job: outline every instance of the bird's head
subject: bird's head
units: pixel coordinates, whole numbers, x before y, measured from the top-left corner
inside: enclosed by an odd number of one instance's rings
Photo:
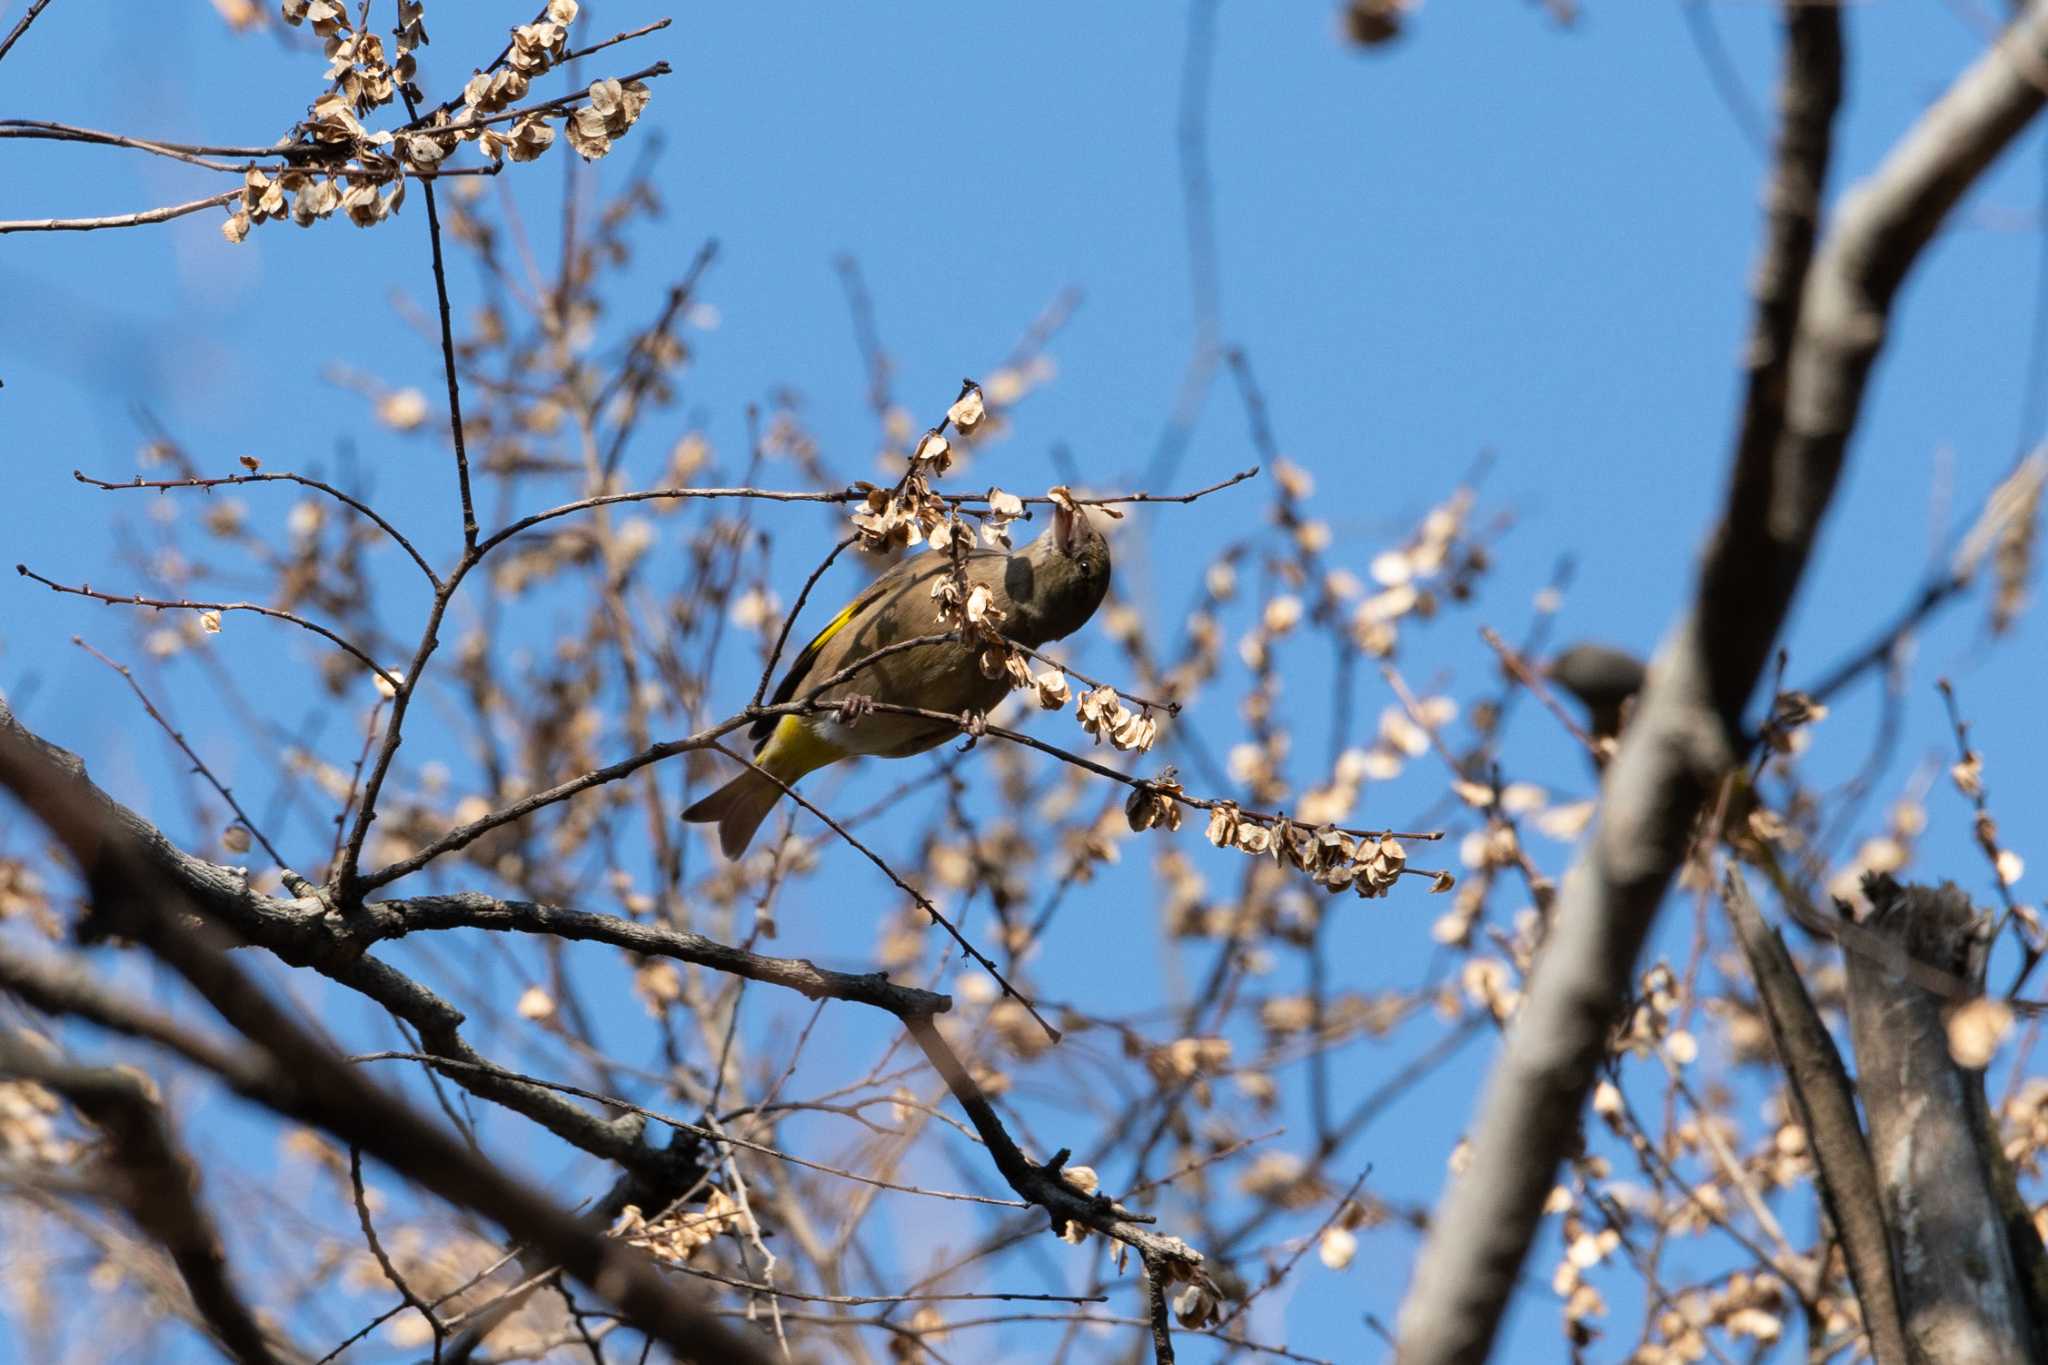
[[[1070,509],[1055,506],[1051,527],[1041,533],[1020,557],[1029,564],[1029,589],[1012,595],[1030,603],[1031,633],[1043,640],[1062,638],[1084,624],[1104,600],[1112,575],[1109,543],[1086,509]]]

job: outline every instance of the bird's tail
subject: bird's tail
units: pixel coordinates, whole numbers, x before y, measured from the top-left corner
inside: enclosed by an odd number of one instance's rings
[[[784,793],[782,788],[762,772],[749,767],[727,783],[698,801],[683,812],[682,819],[689,822],[718,824],[721,850],[728,859],[737,859],[746,848],[757,829]]]
[[[721,848],[727,859],[737,859],[784,792],[783,784],[792,784],[810,772],[846,757],[847,751],[818,733],[817,728],[794,715],[784,715],[755,754],[755,764],[683,812],[684,821],[718,824]]]

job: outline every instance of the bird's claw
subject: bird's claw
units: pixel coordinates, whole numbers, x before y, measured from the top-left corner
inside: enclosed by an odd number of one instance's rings
[[[957,722],[961,731],[967,738],[966,747],[970,747],[987,733],[987,718],[985,712],[969,710],[962,712]]]
[[[856,726],[862,718],[873,713],[875,702],[872,696],[865,694],[850,694],[841,699],[839,707],[839,719],[841,724],[849,729]]]

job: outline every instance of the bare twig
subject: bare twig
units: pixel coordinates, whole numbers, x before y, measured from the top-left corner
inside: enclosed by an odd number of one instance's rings
[[[474,891],[368,903],[352,936],[360,949],[416,932],[471,928],[606,943],[638,954],[669,958],[797,992],[811,1000],[835,999],[869,1005],[904,1018],[942,1013],[952,1008],[949,996],[891,982],[881,973],[845,973],[820,968],[806,960],[756,954],[666,926],[525,901],[503,900]]]
[[[1032,1207],[1026,1203],[980,1195],[922,1187],[886,1180],[797,1156],[774,1147],[680,1120],[621,1098],[487,1064],[460,1062],[434,1055],[397,1051],[357,1054],[348,1059],[353,1062],[412,1061],[453,1072],[486,1073],[494,1077],[588,1099],[641,1116],[676,1131],[711,1142],[727,1144],[789,1164],[877,1188],[923,1197],[1016,1209]]]
[[[31,0],[30,4],[20,20],[16,23],[4,39],[0,41],[0,59],[4,59],[11,49],[27,31],[51,0]]]
[[[609,38],[579,49],[566,52],[555,62],[558,67],[619,44],[663,30],[671,26],[672,19],[666,17],[634,29],[621,32]]]
[[[488,535],[480,544],[482,554],[544,522],[599,507],[634,502],[691,499],[749,499],[780,502],[843,504],[864,501],[869,490],[864,485],[835,490],[779,490],[750,487],[724,487],[651,489],[583,498],[523,517]],[[1200,489],[1178,494],[1155,494],[1140,492],[1071,499],[1075,504],[1086,506],[1114,506],[1151,503],[1189,503],[1257,477],[1261,469],[1257,465]],[[988,493],[936,494],[949,505],[967,507],[988,503]],[[1027,505],[1055,505],[1055,500],[1046,496],[1031,496],[1018,499]]]
[[[30,569],[25,564],[16,564],[17,573],[60,593],[82,596],[107,604],[198,612],[247,612],[291,623],[322,637],[361,662],[378,678],[395,689],[399,684],[398,679],[376,662],[362,649],[326,627],[290,612],[250,602],[219,602],[146,598],[138,594],[112,594],[93,589],[89,585],[71,586],[60,583]]]
[[[27,1041],[0,1034],[0,1075],[33,1080],[66,1097],[103,1132],[108,1145],[96,1187],[124,1207],[140,1229],[164,1248],[181,1276],[198,1317],[226,1353],[247,1365],[303,1361],[304,1355],[261,1322],[235,1285],[216,1224],[198,1198],[198,1168],[178,1143],[152,1085],[132,1069],[84,1067],[32,1047]]]
[[[0,234],[35,231],[87,231],[137,226],[165,222],[210,208],[222,206],[239,199],[244,191],[239,188],[194,201],[123,214],[87,218],[0,220]]]
[[[228,787],[219,780],[176,728],[159,711],[137,681],[129,668],[112,659],[79,637],[72,636],[73,643],[113,670],[126,681],[151,718],[160,726],[192,764],[194,769],[226,802],[241,825],[258,841],[277,867],[286,869],[289,865],[264,833],[247,814]]]
[[[277,1006],[214,942],[197,905],[120,825],[101,816],[96,792],[20,736],[4,706],[0,708],[0,780],[75,857],[93,889],[98,909],[187,980],[249,1043],[232,1053],[214,1049],[211,1059],[222,1080],[243,1096],[359,1145],[444,1198],[490,1217],[514,1236],[531,1241],[685,1358],[761,1361],[757,1347],[678,1295],[640,1253],[620,1245],[544,1199],[360,1076],[291,1012]],[[96,993],[62,1004],[96,1018],[132,1012]]]
[[[314,489],[338,501],[373,523],[402,548],[435,588],[441,587],[440,579],[414,545],[387,520],[366,503],[321,480],[290,472],[253,473],[205,478],[200,477],[166,480],[107,481],[73,470],[73,478],[79,482],[106,491],[145,489],[161,491],[188,488],[209,490],[215,487],[274,482],[286,482]]]
[[[962,950],[995,981],[1006,997],[1016,1000],[1054,1043],[1060,1040],[1062,1033],[1042,1017],[1031,1000],[1018,991],[991,959],[973,944],[930,898],[908,882],[884,860],[843,825],[766,768],[714,741],[708,746],[773,781],[787,797],[819,819],[852,848],[861,854],[916,903],[932,923],[944,929]]]
[[[425,1319],[434,1340],[433,1358],[438,1362],[448,1330],[432,1307],[412,1289],[390,1258],[375,1230],[362,1174],[360,1147],[352,1144],[350,1148],[349,1173],[352,1193],[359,1224],[366,1243],[386,1279],[398,1291],[405,1302]]]
[[[805,581],[782,625],[750,700],[750,706],[759,706],[768,689],[795,622],[806,603],[815,585],[843,551],[855,543],[856,537],[848,537],[838,542]]]

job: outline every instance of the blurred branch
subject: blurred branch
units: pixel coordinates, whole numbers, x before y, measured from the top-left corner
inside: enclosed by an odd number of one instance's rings
[[[1741,73],[1732,61],[1718,28],[1711,0],[1681,0],[1680,9],[1686,21],[1687,30],[1711,84],[1741,135],[1760,156],[1769,151],[1769,135],[1762,116],[1744,85]]]
[[[885,424],[892,404],[890,379],[893,367],[880,338],[872,296],[867,288],[857,259],[849,254],[841,254],[833,262],[846,297],[858,351],[867,377],[867,396],[869,405],[878,422]]]
[[[203,904],[187,894],[183,879],[167,871],[149,839],[139,838],[105,810],[109,803],[73,766],[61,764],[13,722],[12,713],[0,703],[0,785],[13,793],[72,855],[90,885],[95,908],[186,980],[250,1045],[233,1053],[215,1050],[211,1069],[242,1096],[355,1144],[440,1197],[496,1221],[512,1236],[531,1241],[618,1308],[638,1328],[661,1340],[686,1359],[749,1362],[765,1359],[756,1346],[677,1293],[643,1255],[558,1208],[361,1076],[326,1042],[273,1002],[217,945]]]
[[[0,701],[0,745],[42,754],[46,762],[74,775],[81,798],[92,801],[95,818],[125,841],[146,850],[155,876],[179,887],[183,901],[200,909],[209,925],[264,948],[289,965],[309,967],[377,1002],[419,1031],[427,1050],[460,1061],[484,1061],[461,1037],[462,1014],[435,993],[385,963],[368,957],[307,883],[288,874],[287,884],[308,894],[298,901],[275,900],[252,890],[242,869],[219,866],[175,848],[155,826],[105,795],[85,778],[82,764],[21,728],[4,701]],[[489,1076],[472,1076],[462,1082],[475,1093],[522,1114],[583,1150],[634,1168],[657,1169],[668,1157],[641,1144],[636,1119],[619,1122],[597,1118],[545,1091],[510,1086]],[[86,941],[106,935],[119,901],[106,908],[95,902],[77,934]],[[159,1039],[208,1069],[220,1070],[217,1060],[202,1056],[195,1041]]]
[[[101,1195],[122,1205],[140,1229],[162,1246],[179,1273],[200,1321],[227,1355],[250,1365],[303,1361],[310,1357],[261,1323],[235,1285],[217,1227],[198,1197],[199,1170],[174,1135],[154,1087],[133,1068],[81,1066],[29,1043],[26,1035],[0,1036],[0,1075],[33,1081],[67,1098],[107,1139],[96,1186]]]
[[[1403,1362],[1477,1361],[1487,1354],[1560,1159],[1576,1140],[1579,1113],[1644,938],[1714,780],[1738,760],[1743,742],[1741,717],[1796,590],[1835,484],[1897,289],[1954,204],[2043,104],[2044,92],[2028,77],[2048,51],[2048,4],[2037,3],[1923,115],[1868,181],[1847,196],[1832,234],[1812,255],[1842,65],[1839,16],[1834,6],[1788,4],[1783,113],[1750,355],[1750,379],[1726,510],[1703,567],[1697,601],[1660,660],[1606,782],[1600,830],[1564,884],[1555,922],[1476,1123],[1471,1168],[1452,1185],[1423,1252],[1402,1318]]]
[[[1837,664],[1813,684],[1801,690],[1823,702],[1866,672],[1883,666],[1895,657],[1900,646],[1924,621],[1974,584],[1982,565],[2017,519],[2031,516],[2048,473],[2048,448],[2031,451],[1988,495],[1978,517],[1945,564],[1930,572],[1911,601],[1868,643]]]
[[[1192,333],[1190,350],[1173,407],[1146,469],[1146,483],[1157,483],[1172,479],[1184,455],[1221,359],[1220,270],[1216,247],[1214,189],[1208,154],[1208,128],[1216,44],[1216,18],[1221,0],[1189,0],[1175,135],[1188,259]]]
[[[1985,1102],[1982,1070],[1965,1068],[1954,1055],[1956,1030],[1966,1025],[1946,999],[1915,988],[1860,956],[1847,957],[1849,1018],[1878,1187],[1878,1211],[1896,1241],[1900,1308],[1907,1337],[1926,1361],[2015,1365],[2041,1359],[2043,1324],[2032,1321],[2028,1290],[2009,1233],[2032,1238],[2033,1259],[2039,1260],[2040,1239],[2023,1207],[2016,1228],[2009,1229],[1996,1187],[1999,1139]],[[1866,927],[1898,941],[1909,956],[1929,960],[1980,988],[1992,927],[1958,888],[1903,886],[1875,875],[1864,883],[1873,908]]]
[[[255,1060],[86,990],[79,975],[70,1001],[46,991],[41,1002],[169,1045],[260,1102],[326,1129],[454,1201],[476,1208],[536,1244],[587,1283],[595,1284],[590,1250],[529,1229],[548,1222],[534,1207],[507,1205],[500,1190],[478,1189],[474,1170],[449,1171],[450,1148],[468,1162],[481,1161],[431,1128],[434,1145],[417,1159],[448,1179],[440,1185],[393,1149],[425,1125],[406,1111],[402,1122],[390,1112],[398,1103],[357,1082],[336,1090],[319,1078],[338,1057],[292,1027],[281,1052],[262,1031],[278,1012],[265,1001],[244,1000],[255,989],[203,939],[222,928],[367,994],[419,1027],[436,1062],[478,1094],[504,1102],[585,1149],[627,1165],[660,1163],[667,1155],[638,1141],[639,1115],[628,1106],[628,1127],[603,1124],[552,1095],[560,1110],[543,1109],[529,1099],[545,1086],[488,1064],[454,1034],[461,1016],[423,987],[364,953],[375,942],[426,928],[481,927],[587,939],[706,966],[817,997],[845,999],[883,1009],[900,1019],[954,1094],[1012,1189],[1063,1225],[1076,1221],[1175,1267],[1183,1279],[1198,1274],[1202,1258],[1183,1242],[1136,1226],[1149,1219],[1068,1183],[1059,1172],[1065,1154],[1043,1166],[1024,1157],[970,1071],[933,1022],[951,999],[872,976],[827,972],[801,960],[767,958],[660,926],[477,895],[438,896],[368,904],[347,915],[329,914],[316,899],[287,902],[257,895],[235,874],[175,849],[156,829],[97,790],[75,764],[61,767],[0,701],[0,785],[16,790],[74,846],[96,890],[95,910],[189,977],[237,1027],[270,1050],[273,1058]],[[0,978],[23,990],[11,954],[0,947]],[[166,901],[183,908],[174,927],[151,922]],[[101,888],[145,886],[167,894],[109,896]],[[634,1300],[683,1331],[667,1308]],[[369,1128],[386,1121],[396,1126],[373,1137]],[[345,1119],[328,1111],[358,1105]],[[191,945],[162,945],[181,934]]]
[[[1471,1132],[1471,1165],[1448,1188],[1420,1256],[1399,1324],[1399,1359],[1407,1365],[1481,1361],[1488,1353],[1562,1158],[1578,1140],[1580,1114],[1643,940],[1716,776],[1738,758],[1743,711],[1796,587],[1854,422],[1862,383],[1882,336],[1883,306],[1921,244],[1971,176],[1930,175],[1950,158],[1928,158],[1918,133],[1855,201],[1809,279],[1841,82],[1841,22],[1835,7],[1788,3],[1780,127],[1747,366],[1749,381],[1726,510],[1702,571],[1696,604],[1653,674],[1604,785],[1600,829],[1562,885],[1550,931]],[[1965,135],[1956,160],[1976,169],[2018,124],[1982,150]]]
[[[1877,1365],[1906,1365],[1913,1360],[1900,1316],[1892,1250],[1884,1219],[1875,1169],[1857,1115],[1855,1092],[1839,1053],[1779,935],[1764,923],[1739,868],[1729,867],[1724,887],[1724,902],[1755,983],[1799,1123],[1809,1137],[1819,1174],[1819,1194],[1839,1237]]]
[[[1974,814],[1972,825],[1973,837],[1983,855],[2005,911],[1998,928],[2013,924],[2020,937],[2023,959],[2007,994],[2016,996],[2040,960],[2044,950],[2032,928],[2036,922],[2031,911],[2023,908],[2012,894],[2007,853],[2000,846],[1997,823],[1990,812],[1988,795],[1981,776],[1982,756],[1970,745],[1968,724],[1963,717],[1952,685],[1946,677],[1937,680],[1955,741],[1959,762],[1952,771],[1956,785],[1972,803]]]

